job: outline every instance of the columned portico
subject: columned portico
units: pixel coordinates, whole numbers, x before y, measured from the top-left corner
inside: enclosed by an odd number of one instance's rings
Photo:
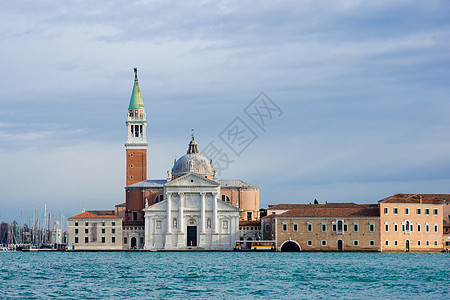
[[[159,202],[145,208],[146,249],[189,249],[196,248],[214,250],[232,250],[239,228],[238,220],[240,209],[225,202],[218,198],[220,194],[220,184],[195,173],[190,173],[165,183],[164,188],[166,200]],[[224,225],[222,230],[220,220],[224,220]]]

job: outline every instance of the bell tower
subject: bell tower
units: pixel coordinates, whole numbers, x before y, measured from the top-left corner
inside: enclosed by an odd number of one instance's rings
[[[147,179],[147,153],[148,143],[146,139],[146,127],[147,125],[146,116],[138,82],[137,72],[137,68],[134,68],[135,77],[133,89],[128,110],[128,114],[126,122],[127,130],[127,138],[125,143],[126,153],[126,186],[142,181]]]

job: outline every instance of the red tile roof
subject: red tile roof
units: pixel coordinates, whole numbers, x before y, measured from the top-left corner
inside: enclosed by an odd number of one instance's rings
[[[441,204],[445,201],[450,202],[450,194],[397,194],[386,198],[379,201],[379,203],[412,203],[419,204],[422,199],[422,204]]]
[[[239,226],[261,226],[261,221],[244,221],[240,220],[239,222]]]
[[[354,207],[358,207],[362,204],[358,204],[350,202],[348,203],[335,203],[315,204],[287,204],[269,205],[269,209],[276,210],[289,210],[297,208],[333,208]]]
[[[123,203],[115,205],[115,207],[126,207],[126,202]]]
[[[84,211],[84,212],[68,218],[69,219],[103,219],[108,218],[112,219],[115,218],[121,218],[118,216],[116,216],[114,211]]]
[[[379,208],[377,204],[366,204],[344,203],[330,203],[324,204],[308,205],[294,208],[283,213],[278,215],[269,215],[263,218],[269,219],[275,217],[379,217]]]

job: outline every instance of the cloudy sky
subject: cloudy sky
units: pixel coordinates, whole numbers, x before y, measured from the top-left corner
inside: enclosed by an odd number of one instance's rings
[[[21,207],[27,222],[35,207],[39,218],[46,203],[50,211],[70,216],[85,209],[113,209],[114,205],[124,201],[125,167],[125,120],[133,83],[133,67],[139,67],[139,82],[148,117],[148,178],[165,178],[174,158],[184,154],[193,128],[201,151],[212,142],[233,161],[221,174],[221,178],[237,178],[261,187],[261,207],[278,203],[307,203],[314,201],[372,203],[395,193],[450,193],[450,5],[448,1],[105,1],[15,1],[0,2],[0,217],[2,221],[19,220]],[[237,118],[253,131],[255,139],[237,156],[219,136]],[[244,111],[260,93],[264,92],[280,110],[266,119],[264,128],[259,127]]]

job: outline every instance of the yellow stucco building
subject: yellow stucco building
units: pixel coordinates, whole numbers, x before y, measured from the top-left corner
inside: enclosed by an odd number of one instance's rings
[[[438,194],[398,194],[379,201],[380,209],[380,235],[381,251],[423,251],[430,252],[434,251],[438,252],[443,250],[443,202],[450,199],[450,195]]]

